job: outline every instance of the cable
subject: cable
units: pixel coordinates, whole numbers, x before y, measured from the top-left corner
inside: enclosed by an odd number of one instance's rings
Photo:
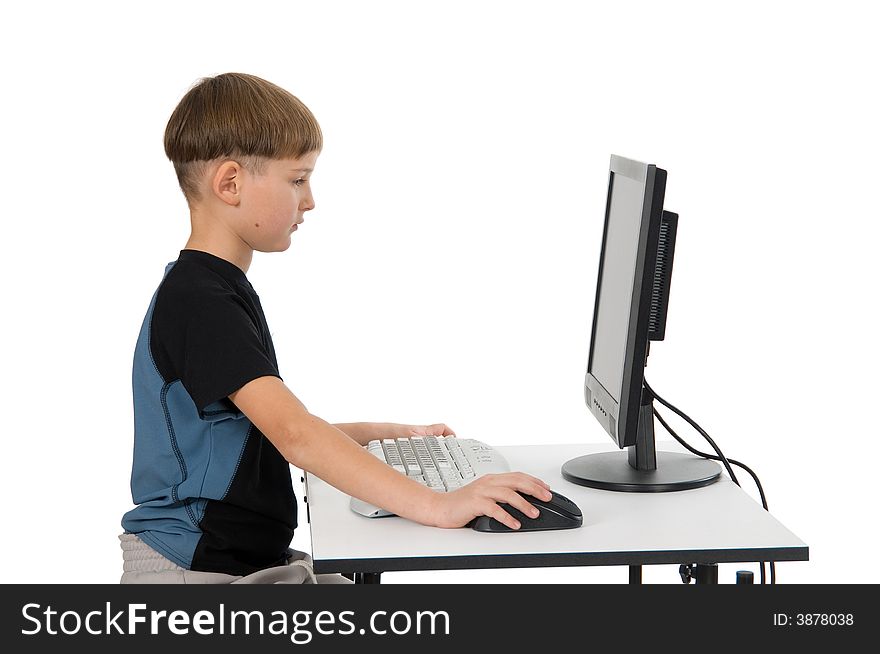
[[[653,408],[653,412],[661,424],[678,442],[692,453],[701,457],[713,460],[720,460],[720,457],[701,452],[692,447],[676,434],[657,411]],[[754,481],[761,497],[762,505],[765,510],[769,510],[764,492],[759,480],[755,473],[745,464],[731,458],[728,460],[730,464],[735,465],[743,469],[750,474]]]
[[[688,444],[674,431],[657,411],[653,408],[653,413],[664,428],[684,447],[692,453],[701,457],[713,460],[721,460],[720,457],[701,452]],[[765,495],[761,484],[756,474],[746,465],[734,459],[728,459],[729,463],[739,466],[748,472],[752,477],[755,482],[762,500],[762,505],[764,509],[769,511]],[[770,561],[771,584],[775,584],[775,563]],[[761,583],[766,584],[766,574],[763,561],[761,564]]]
[[[731,464],[737,465],[751,475],[759,492],[763,508],[769,512],[767,500],[762,486],[758,477],[748,466],[734,459],[728,460],[708,434],[694,421],[688,416],[658,395],[653,390],[645,380],[644,385],[648,392],[662,404],[684,419],[700,433],[710,444],[716,452],[717,456],[702,452],[692,447],[682,439],[652,406],[652,412],[661,424],[681,445],[694,454],[710,460],[722,461],[726,468],[733,482],[742,487],[732,470]],[[775,562],[770,561],[770,584],[776,584]],[[761,584],[766,584],[766,575],[764,562],[760,562]]]
[[[645,379],[643,382],[645,387],[653,397],[665,406],[687,421],[693,427],[706,439],[715,451],[718,456],[715,460],[719,460],[723,462],[732,480],[739,486],[740,485],[727,459],[723,454],[714,441],[698,424],[676,407],[671,404],[655,393]]]

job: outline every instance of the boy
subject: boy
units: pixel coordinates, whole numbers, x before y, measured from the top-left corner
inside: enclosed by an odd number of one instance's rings
[[[311,414],[281,380],[270,333],[257,295],[246,277],[254,252],[285,252],[305,213],[316,206],[308,183],[322,147],[321,129],[309,109],[288,92],[258,77],[231,73],[201,80],[180,100],[167,125],[164,144],[190,208],[192,233],[177,261],[168,264],[144,320],[136,347],[133,370],[135,433],[131,488],[136,507],[123,516],[124,583],[314,583],[308,555],[288,549],[297,520],[289,463],[311,472],[344,492],[418,522],[439,527],[461,527],[478,515],[489,515],[514,528],[520,525],[495,502],[506,502],[531,516],[538,511],[515,491],[549,499],[549,489],[542,481],[521,473],[487,475],[453,492],[437,494],[384,464],[360,447],[372,439],[416,435],[454,435],[444,424],[421,426],[363,423],[332,425]]]

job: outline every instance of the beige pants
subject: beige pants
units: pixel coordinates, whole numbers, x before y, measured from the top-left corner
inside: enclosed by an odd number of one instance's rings
[[[314,575],[311,558],[307,553],[289,549],[287,564],[265,569],[243,576],[238,576],[221,573],[192,571],[179,566],[151,548],[134,534],[121,534],[119,537],[123,555],[123,573],[120,584],[303,584],[352,583],[349,579],[337,574]]]

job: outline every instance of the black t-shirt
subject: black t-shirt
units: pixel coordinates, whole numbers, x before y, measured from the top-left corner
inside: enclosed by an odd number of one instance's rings
[[[123,527],[178,564],[188,569],[240,575],[283,563],[296,525],[296,501],[292,489],[289,465],[277,449],[230,401],[227,396],[259,376],[279,376],[275,351],[259,298],[242,270],[217,256],[194,250],[182,250],[177,261],[169,264],[147,312],[135,351],[133,375],[135,438],[131,496],[138,506],[124,516]]]

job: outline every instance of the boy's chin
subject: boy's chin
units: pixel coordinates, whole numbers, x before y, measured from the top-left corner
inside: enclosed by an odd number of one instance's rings
[[[283,252],[289,249],[291,245],[291,238],[287,236],[287,239],[278,243],[273,244],[269,245],[261,245],[255,249],[257,251],[265,253],[279,252]]]

